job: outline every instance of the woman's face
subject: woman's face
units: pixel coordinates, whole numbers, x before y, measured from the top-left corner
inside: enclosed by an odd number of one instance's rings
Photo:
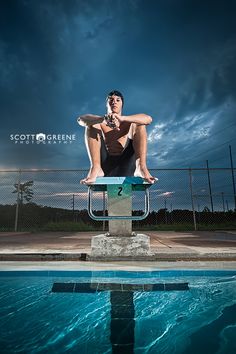
[[[114,113],[121,114],[122,108],[122,101],[121,97],[114,95],[113,95],[109,97],[107,101],[107,107],[108,113]]]

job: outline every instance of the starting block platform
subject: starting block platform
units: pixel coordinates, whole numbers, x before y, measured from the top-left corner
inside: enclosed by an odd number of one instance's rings
[[[89,186],[95,191],[105,191],[107,190],[107,186],[114,185],[130,185],[132,186],[132,190],[142,191],[146,189],[152,185],[153,184],[150,184],[141,177],[136,177],[130,176],[132,177],[97,177],[96,181],[92,184]]]

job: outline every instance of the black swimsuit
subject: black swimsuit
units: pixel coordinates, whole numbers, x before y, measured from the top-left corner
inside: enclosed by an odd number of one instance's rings
[[[132,140],[128,138],[126,146],[123,151],[120,155],[110,155],[107,150],[105,144],[103,137],[101,137],[101,166],[104,172],[105,176],[113,177],[128,176],[132,176],[134,175],[135,167],[135,154],[133,146],[133,142]]]

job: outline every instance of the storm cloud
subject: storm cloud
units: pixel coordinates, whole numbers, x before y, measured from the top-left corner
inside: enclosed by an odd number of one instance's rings
[[[86,113],[105,114],[105,95],[114,88],[124,92],[125,100],[124,114],[144,112],[153,116],[153,122],[148,128],[149,143],[148,164],[153,168],[163,167],[196,166],[208,159],[220,166],[225,165],[228,145],[235,151],[236,75],[235,61],[236,57],[235,26],[236,4],[232,1],[194,1],[115,0],[59,1],[45,0],[38,2],[30,0],[2,1],[0,7],[0,98],[1,119],[0,142],[0,168],[87,168],[89,164],[83,140],[84,130],[76,124],[76,116]],[[73,144],[37,145],[15,144],[10,139],[10,134],[37,134],[76,134],[76,140]]]

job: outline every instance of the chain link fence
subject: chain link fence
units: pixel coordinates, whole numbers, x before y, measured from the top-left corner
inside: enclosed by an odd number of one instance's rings
[[[0,170],[0,231],[66,230],[71,231],[76,230],[80,231],[91,230],[108,230],[107,222],[98,222],[90,219],[87,210],[87,187],[80,184],[80,180],[86,176],[87,170],[18,170],[12,171]],[[150,213],[145,220],[133,222],[133,229],[139,230],[143,229],[170,230],[195,230],[236,229],[236,202],[234,176],[235,169],[227,168],[200,168],[198,169],[151,169],[151,173],[160,180],[150,188]],[[94,193],[93,208],[98,215],[105,215],[107,207],[106,192]],[[138,191],[133,198],[133,214],[142,213],[144,209],[144,195]]]

